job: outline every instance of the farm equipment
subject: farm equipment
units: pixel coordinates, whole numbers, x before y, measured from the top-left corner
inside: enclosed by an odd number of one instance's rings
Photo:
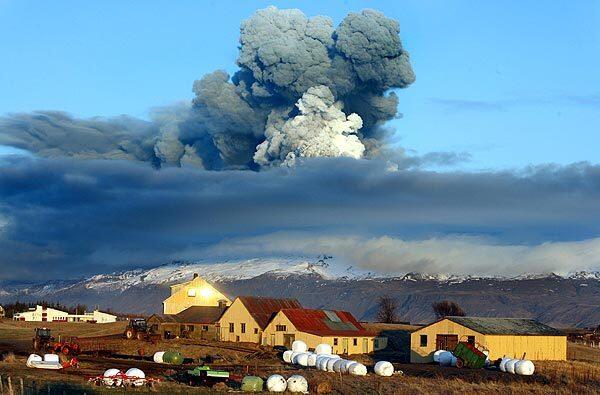
[[[203,366],[199,366],[191,370],[186,371],[187,381],[189,385],[194,386],[212,386],[220,382],[226,383],[230,380],[230,375],[228,371],[212,370],[209,366],[205,365]]]
[[[64,339],[55,340],[51,333],[51,330],[47,328],[35,328],[35,335],[33,339],[33,349],[36,351],[50,351],[54,353],[61,353],[64,355],[77,355],[80,353],[81,349],[76,337],[71,337]]]
[[[457,357],[456,366],[460,368],[464,367],[480,369],[484,367],[487,357],[486,353],[487,349],[480,344],[475,342],[461,341],[457,343],[453,353]]]
[[[154,342],[161,339],[161,335],[153,332],[148,326],[148,324],[145,318],[132,318],[129,322],[125,330],[124,334],[125,338],[131,340],[131,339],[144,340]]]
[[[116,369],[109,369],[102,375],[91,377],[87,380],[91,383],[97,386],[122,387],[141,387],[145,386],[150,388],[161,382],[159,378],[146,377],[144,373],[138,369],[132,368],[125,373]]]

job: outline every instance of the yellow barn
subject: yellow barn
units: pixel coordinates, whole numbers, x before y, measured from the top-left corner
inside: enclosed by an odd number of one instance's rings
[[[384,349],[387,345],[387,337],[378,337],[376,333],[368,331],[348,312],[340,311],[294,308],[292,309],[283,309],[276,314],[264,331],[263,340],[263,345],[276,346],[284,346],[290,350],[293,341],[298,340],[304,341],[310,349],[314,349],[319,344],[325,343],[332,346],[333,354],[365,354]]]
[[[295,299],[282,299],[263,297],[242,296],[235,299],[231,305],[224,313],[219,320],[220,332],[220,339],[224,341],[261,343],[263,332],[271,319],[277,312],[284,308],[297,308],[301,307],[300,303]]]
[[[223,307],[228,306],[232,303],[227,297],[195,273],[193,279],[189,282],[177,284],[171,286],[171,295],[163,301],[163,314],[172,315],[177,314],[193,306],[216,306]]]
[[[465,317],[446,317],[415,331],[411,335],[411,354],[410,359],[412,363],[427,363],[433,361],[433,353],[437,350],[448,350],[452,351],[459,341],[466,341],[479,344],[489,350],[489,360],[495,360],[503,357],[520,358],[525,358],[533,360],[566,360],[567,353],[566,349],[567,343],[566,336],[558,330],[532,319],[511,318]]]

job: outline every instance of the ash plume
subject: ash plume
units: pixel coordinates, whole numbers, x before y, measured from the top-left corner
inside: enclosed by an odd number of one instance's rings
[[[385,134],[380,126],[397,115],[398,98],[392,89],[408,87],[415,79],[408,53],[404,50],[399,35],[399,23],[374,10],[351,13],[335,28],[330,18],[319,16],[308,18],[298,9],[282,10],[272,6],[258,11],[240,25],[239,70],[230,77],[225,71],[214,71],[193,83],[194,98],[190,103],[158,109],[152,113],[151,123],[126,117],[107,119],[76,119],[59,112],[39,112],[31,114],[14,114],[0,120],[0,143],[28,150],[43,156],[66,156],[80,158],[123,159],[150,162],[156,167],[173,166],[193,166],[209,169],[253,169],[292,163],[297,157],[340,156],[358,158],[375,156],[385,144]]]

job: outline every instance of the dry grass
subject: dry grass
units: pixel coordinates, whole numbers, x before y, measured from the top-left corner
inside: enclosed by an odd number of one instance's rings
[[[596,348],[590,347],[586,345],[574,343],[569,342],[567,348],[567,358],[570,360],[586,361],[591,362],[600,363],[600,348]]]

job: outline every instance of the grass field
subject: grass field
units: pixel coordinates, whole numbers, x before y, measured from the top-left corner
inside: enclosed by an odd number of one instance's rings
[[[141,341],[124,339],[120,336],[124,330],[125,324],[46,323],[55,336],[77,336],[83,339],[99,339],[104,346],[108,346],[117,353],[130,355],[128,359],[112,357],[97,357],[82,354],[79,369],[68,370],[62,373],[26,368],[25,360],[30,351],[34,328],[41,324],[2,320],[0,324],[0,370],[2,389],[6,390],[9,376],[18,393],[22,378],[26,393],[123,393],[123,390],[94,387],[86,381],[89,377],[101,374],[106,368],[115,367],[124,371],[130,367],[139,367],[150,376],[165,379],[153,392],[168,393],[208,393],[210,388],[195,388],[173,381],[176,368],[141,359],[140,354],[148,356],[159,350],[178,350],[186,357],[196,361],[209,355],[215,358],[213,364],[241,377],[247,374],[256,374],[266,379],[270,374],[278,373],[288,377],[293,374],[300,374],[306,377],[312,390],[324,385],[330,388],[333,394],[459,394],[470,393],[493,394],[501,393],[522,394],[600,394],[600,350],[569,343],[568,347],[570,360],[562,362],[536,361],[536,373],[532,376],[518,376],[491,370],[480,369],[476,370],[396,362],[395,367],[404,373],[387,378],[378,377],[372,373],[365,377],[358,377],[317,371],[313,368],[302,368],[283,364],[275,352],[252,345],[197,341],[182,339],[162,341],[154,345]],[[403,333],[411,333],[412,327],[380,327],[374,326],[368,329],[397,332],[394,341],[402,342]],[[374,356],[362,356],[357,359],[371,366],[376,359],[381,359],[382,353]],[[386,358],[392,359],[399,352],[388,351]],[[148,389],[136,389],[137,393]]]

